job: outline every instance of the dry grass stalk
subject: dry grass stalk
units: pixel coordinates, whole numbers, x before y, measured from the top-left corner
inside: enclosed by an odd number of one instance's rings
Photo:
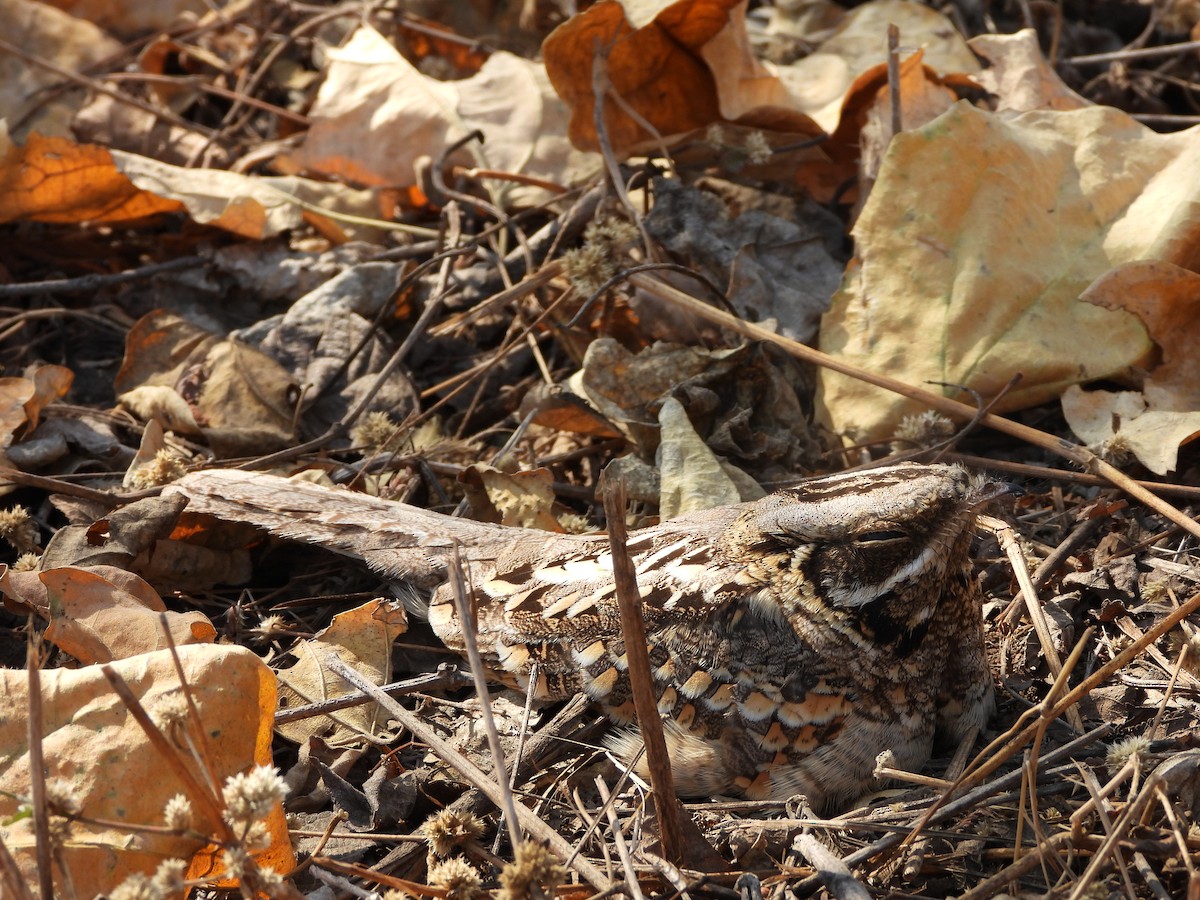
[[[475,637],[477,629],[475,612],[470,603],[464,575],[464,566],[456,545],[453,564],[450,568],[450,579],[459,620],[466,626],[462,629],[463,640],[481,709],[481,717],[496,773],[506,773],[508,769],[499,736],[492,713],[490,694],[487,683],[487,676]],[[499,805],[506,821],[512,846],[517,847],[521,841],[514,801],[509,779],[497,777],[501,801]]]

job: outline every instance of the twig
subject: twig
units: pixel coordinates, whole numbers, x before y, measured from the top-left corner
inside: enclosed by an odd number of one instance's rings
[[[327,667],[361,691],[367,693],[404,727],[485,794],[499,808],[503,808],[502,788],[495,781],[441,737],[427,724],[339,659],[336,654],[330,653],[326,659]],[[550,845],[581,877],[598,890],[604,890],[609,882],[599,870],[581,855],[572,858],[573,849],[569,843],[527,807],[522,804],[514,804],[517,822],[530,834]]]
[[[968,793],[937,808],[926,824],[931,824],[951,818],[972,808],[987,798],[1010,790],[1019,785],[1024,775],[1023,769],[1017,769],[986,784],[981,785]],[[1112,725],[1104,724],[1046,755],[1042,760],[1042,765],[1048,767],[1070,757],[1081,748],[1110,736],[1113,730]],[[843,861],[852,868],[901,843],[904,838],[900,833],[892,833],[845,857]],[[798,896],[806,895],[820,887],[820,879],[815,874],[797,883],[793,889]]]
[[[627,548],[626,513],[626,494],[624,481],[608,479],[603,487],[603,500],[613,564],[614,587],[619,607],[621,628],[635,710],[646,756],[663,855],[669,862],[680,862],[683,848],[681,812],[676,794],[661,718],[654,693],[647,642],[635,569]]]
[[[624,838],[620,822],[615,810],[615,806],[609,802],[611,796],[607,786],[602,777],[597,774],[595,782],[602,801],[605,805],[614,845],[625,872],[626,880],[632,900],[645,900],[638,881],[632,858]]]
[[[383,686],[379,688],[390,696],[398,696],[435,689],[454,689],[463,687],[471,683],[471,677],[451,666],[444,671],[417,676],[411,679]],[[279,710],[274,717],[275,727],[302,719],[313,717],[372,702],[373,698],[365,692],[347,694],[316,702]]]
[[[127,283],[152,277],[163,273],[193,268],[207,264],[209,260],[202,256],[190,256],[144,266],[121,272],[105,274],[92,274],[73,278],[0,285],[0,298],[38,294],[58,294],[95,291],[108,286]]]
[[[490,695],[487,684],[487,677],[476,639],[478,622],[466,586],[463,561],[457,543],[453,549],[453,558],[449,570],[449,578],[456,611],[462,626],[461,633],[481,709],[481,717],[496,773],[506,773],[508,768],[492,712]],[[502,802],[500,806],[506,821],[512,846],[516,848],[521,843],[521,836],[516,816],[515,803],[508,779],[497,777]]]
[[[191,801],[199,807],[206,819],[210,834],[216,834],[221,841],[231,841],[235,837],[223,817],[221,804],[208,788],[195,777],[180,753],[161,731],[122,677],[111,664],[103,664],[100,669],[110,685],[164,761],[179,780]]]
[[[1070,57],[1063,61],[1076,65],[1122,61],[1180,55],[1193,50],[1200,49],[1200,41],[1194,41],[1137,49],[1115,51]]]
[[[795,837],[794,846],[815,867],[818,876],[825,885],[831,896],[844,900],[871,900],[872,896],[865,886],[854,877],[845,862],[824,845],[813,834],[802,834]]]
[[[17,862],[0,837],[0,886],[4,887],[5,896],[10,896],[16,900],[36,900],[27,883],[21,875]],[[43,898],[50,895],[42,894]]]
[[[946,459],[960,462],[974,467],[1019,475],[1025,478],[1064,481],[1068,483],[1089,486],[1108,487],[1112,484],[1106,479],[1083,472],[1059,469],[1051,467],[989,458],[955,452],[946,454]],[[1139,480],[1135,483],[1161,494],[1178,496],[1188,500],[1200,501],[1200,486]]]
[[[74,84],[110,97],[118,102],[134,107],[178,127],[207,136],[213,133],[211,129],[177,115],[169,110],[165,110],[116,90],[97,80],[64,68],[0,37],[0,48],[31,65],[44,69]]]
[[[994,533],[1006,554],[1025,600],[1025,605],[1038,637],[1044,657],[1053,675],[1057,678],[1062,674],[1063,665],[1054,643],[1044,611],[1037,597],[1037,592],[1029,573],[1016,533],[1012,526],[1002,520],[986,515],[979,515],[979,523]],[[1073,729],[1078,733],[1085,731],[1082,718],[1073,706],[1066,714]]]
[[[38,887],[41,898],[50,898],[54,896],[52,852],[49,822],[49,813],[45,781],[45,762],[43,752],[43,707],[41,695],[40,672],[40,634],[35,627],[33,616],[31,614],[27,623],[27,660],[28,708],[27,729],[29,753],[30,783],[38,876]]]
[[[1043,586],[1056,572],[1077,547],[1087,540],[1103,525],[1105,518],[1097,516],[1084,519],[1072,531],[1053,551],[1043,559],[1032,579],[1032,583],[1035,590]],[[1001,615],[1001,619],[1013,626],[1020,618],[1021,610],[1027,607],[1028,602],[1023,587],[1013,598],[1009,605]]]
[[[890,107],[890,138],[902,132],[901,88],[900,79],[899,44],[900,34],[899,29],[895,24],[889,23],[887,30],[887,70]]]

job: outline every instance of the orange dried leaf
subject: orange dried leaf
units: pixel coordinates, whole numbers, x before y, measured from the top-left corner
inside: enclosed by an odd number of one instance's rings
[[[36,385],[30,379],[18,377],[0,377],[0,436],[3,446],[8,446],[12,440],[13,433],[28,421],[26,406],[36,395],[37,391]]]
[[[138,576],[114,567],[96,566],[84,568],[65,567],[40,573],[53,608],[61,611],[52,621],[46,632],[47,638],[84,663],[102,662],[167,648],[159,614],[164,612],[174,643],[179,646],[216,641],[216,631],[211,622],[200,612],[168,612],[157,592]],[[80,655],[89,647],[92,653]]]
[[[606,68],[614,92],[662,135],[672,135],[698,129],[722,118],[714,76],[699,50],[730,24],[731,11],[739,5],[739,0],[686,0],[676,3],[643,4],[632,24],[623,6],[615,0],[603,0],[559,26],[543,43],[544,64],[554,88],[572,109],[568,135],[576,147],[599,150],[594,111],[593,72],[597,53],[608,53]],[[609,142],[619,156],[654,137],[609,98],[605,103],[605,126]]]
[[[37,427],[41,410],[51,403],[65,395],[73,383],[74,373],[65,367],[54,365],[41,365],[31,375],[35,388],[34,396],[24,404],[31,430]]]
[[[97,222],[126,224],[160,214],[182,210],[182,204],[139,189],[115,167],[111,153],[104,147],[77,144],[70,140],[32,134],[24,146],[9,144],[0,165],[0,223],[23,220],[62,223]]]

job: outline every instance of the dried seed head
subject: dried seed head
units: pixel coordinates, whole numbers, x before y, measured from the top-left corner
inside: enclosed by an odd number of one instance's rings
[[[160,863],[153,876],[152,883],[158,886],[167,897],[182,896],[187,888],[186,879],[188,863],[181,859],[168,859]]]
[[[554,895],[555,888],[565,879],[566,871],[557,857],[544,845],[531,841],[524,841],[515,848],[514,861],[503,868],[499,877],[501,889],[498,895],[499,900],[540,900]]]
[[[186,699],[177,691],[169,695],[163,697],[155,706],[152,712],[152,718],[164,732],[168,732],[177,727],[183,727],[187,722],[189,711]]]
[[[704,142],[712,147],[713,149],[720,150],[724,149],[725,141],[725,135],[723,127],[718,123],[712,123],[706,129],[704,138]]]
[[[46,798],[55,814],[65,816],[78,815],[83,808],[76,785],[73,781],[60,777],[55,777],[47,780],[45,784]]]
[[[28,510],[20,506],[15,506],[0,512],[0,537],[6,541],[21,553],[32,552],[37,546],[37,529],[30,516]]]
[[[382,452],[390,447],[394,450],[399,426],[386,411],[374,411],[362,416],[351,432],[351,441],[366,455]]]
[[[222,854],[222,860],[227,876],[240,881],[246,879],[248,875],[254,871],[254,864],[247,850],[240,845],[235,844],[225,848]]]
[[[1109,745],[1106,754],[1106,765],[1113,775],[1131,761],[1135,761],[1139,766],[1143,764],[1149,751],[1150,739],[1143,735],[1133,735]]]
[[[475,900],[483,895],[482,882],[478,871],[462,857],[451,857],[431,868],[428,875],[430,885],[447,891],[447,900]]]
[[[562,260],[566,273],[576,290],[587,297],[593,294],[607,281],[616,274],[628,245],[637,240],[637,229],[626,221],[609,217],[594,221],[585,230],[583,246],[564,254]]]
[[[12,571],[17,572],[34,572],[40,569],[41,557],[35,553],[29,552],[20,554],[13,564]]]
[[[1123,466],[1132,461],[1135,455],[1134,449],[1128,437],[1121,433],[1117,433],[1096,444],[1089,445],[1088,449],[1098,456],[1104,461],[1115,466]]]
[[[258,625],[249,630],[259,642],[267,642],[287,633],[287,622],[281,615],[269,615],[262,618]]]
[[[175,831],[185,831],[191,828],[193,817],[193,810],[189,799],[184,794],[175,794],[167,803],[164,809],[164,819],[167,827]]]
[[[751,164],[760,165],[770,161],[773,151],[763,132],[758,130],[753,130],[746,135],[744,144],[748,159]]]
[[[1180,623],[1178,628],[1169,633],[1168,643],[1171,657],[1178,660],[1183,653],[1182,664],[1184,669],[1194,675],[1200,672],[1200,630],[1185,621]],[[1143,588],[1142,593],[1143,600],[1147,602],[1154,602],[1146,595],[1150,592]],[[1162,581],[1153,584],[1162,585]]]
[[[112,900],[164,900],[168,895],[149,877],[142,873],[133,873],[107,895]]]
[[[186,460],[176,452],[169,449],[164,448],[157,451],[152,460],[136,469],[130,480],[131,487],[140,490],[167,484],[179,479],[186,473]]]
[[[950,438],[955,432],[954,424],[950,419],[938,412],[930,410],[921,413],[905,416],[895,430],[891,447],[893,453],[899,453],[918,448],[929,448]]]
[[[480,819],[470,812],[461,813],[446,809],[430,817],[424,825],[424,832],[431,851],[435,856],[440,858],[449,856],[451,852],[469,841],[476,841],[485,833],[485,825]]]
[[[286,785],[276,769],[265,766],[257,766],[248,773],[240,773],[228,778],[222,791],[226,807],[225,818],[232,824],[249,824],[264,819],[270,812],[286,795]]]
[[[571,283],[580,294],[587,296],[594,294],[601,286],[616,274],[617,268],[605,247],[593,244],[586,244],[581,247],[565,252],[562,257],[565,273]]]

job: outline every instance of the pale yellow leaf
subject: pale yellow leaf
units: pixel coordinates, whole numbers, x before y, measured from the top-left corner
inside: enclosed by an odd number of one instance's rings
[[[926,388],[931,381],[972,387],[986,399],[999,394],[1018,373],[1022,380],[1001,399],[996,411],[1017,409],[1056,398],[1068,385],[1103,378],[1121,378],[1149,361],[1153,344],[1136,316],[1078,301],[1081,293],[1110,268],[1133,260],[1160,259],[1187,268],[1198,262],[1191,229],[1200,192],[1200,145],[1196,130],[1158,135],[1109,107],[992,115],[961,102],[926,127],[898,135],[891,144],[878,181],[855,230],[859,252],[821,325],[820,348],[844,361]],[[821,371],[818,417],[848,440],[886,439],[904,414],[921,411],[920,405],[848,377]]]

